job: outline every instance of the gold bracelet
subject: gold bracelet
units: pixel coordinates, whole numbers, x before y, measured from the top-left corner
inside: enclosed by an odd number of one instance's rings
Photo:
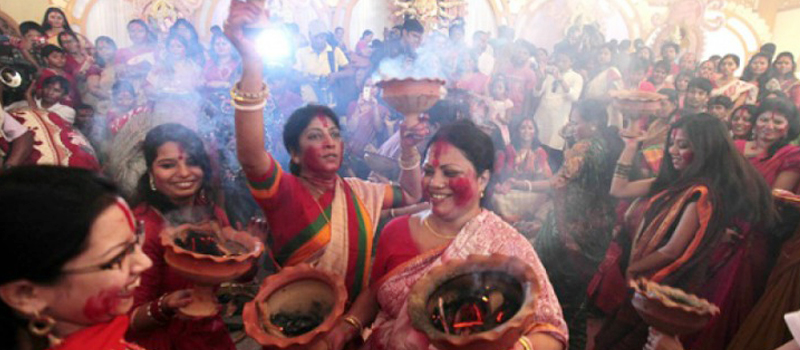
[[[525,350],[533,350],[533,347],[529,340],[526,336],[522,335],[519,339],[518,341],[522,346]]]
[[[259,92],[245,92],[241,90],[238,82],[230,89],[230,96],[233,101],[248,103],[255,103],[260,102],[262,99],[266,99],[269,95],[270,91],[266,83],[263,83],[262,88]]]
[[[356,331],[360,334],[363,330],[363,325],[360,320],[359,321],[356,317],[352,315],[347,315],[343,320],[348,324],[354,327]]]

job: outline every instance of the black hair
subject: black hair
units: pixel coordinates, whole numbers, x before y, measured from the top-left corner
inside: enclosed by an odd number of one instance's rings
[[[788,57],[792,64],[792,68],[790,73],[786,75],[792,77],[793,77],[797,67],[797,64],[795,60],[794,55],[790,52],[786,51],[779,54],[778,54],[775,60],[775,62],[784,57]]]
[[[374,33],[370,30],[368,29],[363,32],[361,37],[362,39],[365,38],[370,35],[374,35]]]
[[[758,84],[760,90],[764,89],[766,82],[770,77],[771,61],[771,57],[770,55],[760,52],[753,55],[750,59],[742,74],[741,80],[749,82],[756,81]],[[752,62],[758,58],[764,58],[767,62],[767,68],[764,73],[757,78],[751,67]]]
[[[150,177],[153,170],[153,164],[158,154],[158,149],[167,142],[174,142],[180,144],[188,156],[187,162],[199,166],[203,171],[203,177],[200,191],[209,189],[212,175],[211,163],[202,140],[194,131],[182,125],[174,123],[167,123],[155,127],[148,132],[142,146],[147,170],[138,181],[134,204],[146,203],[154,207],[164,214],[177,208],[175,204],[171,202],[169,198],[157,190],[155,191],[150,188]]]
[[[48,19],[49,15],[54,12],[58,13],[63,17],[64,23],[62,29],[66,31],[73,32],[68,22],[68,18],[61,8],[51,7],[46,10],[43,18],[41,26],[42,31],[46,34],[48,30],[52,29],[52,25],[49,24]]]
[[[43,35],[45,34],[45,33],[42,28],[38,23],[31,21],[24,21],[26,22],[22,22],[19,26],[19,30],[22,36],[24,36],[30,31],[34,30],[38,32]]]
[[[184,18],[180,18],[170,27],[169,36],[178,35],[178,28],[182,26],[189,29],[191,38],[186,43],[186,56],[198,63],[201,67],[204,65],[205,61],[204,51],[202,46],[199,42],[199,36],[193,24]]]
[[[43,80],[42,84],[42,88],[55,84],[57,84],[61,87],[64,92],[65,97],[70,93],[70,84],[68,80],[61,76],[55,75],[47,78]]]
[[[660,69],[664,71],[668,77],[669,74],[670,76],[671,68],[671,63],[666,60],[660,60],[654,64],[652,70],[655,71],[656,69]],[[647,79],[652,83],[654,83],[653,79],[653,75],[652,75]]]
[[[734,104],[732,100],[727,96],[723,95],[718,95],[710,98],[707,104],[708,108],[715,105],[719,105],[723,106],[726,110],[730,110],[733,106]]]
[[[708,186],[714,214],[715,227],[724,229],[735,218],[742,218],[753,224],[762,223],[768,226],[775,220],[775,213],[770,190],[763,178],[736,148],[724,123],[710,114],[702,113],[694,115],[684,116],[672,125],[667,135],[659,173],[650,190],[651,196],[664,191],[675,193],[682,191],[693,184],[702,183]],[[675,129],[683,129],[695,156],[687,168],[680,171],[674,168],[669,150],[673,141],[672,136]]]
[[[717,72],[721,72],[721,68],[722,64],[725,60],[729,58],[734,61],[734,62],[738,68],[741,64],[741,60],[739,56],[735,54],[726,54],[725,56],[721,57],[721,58],[717,64],[716,68]]]
[[[283,132],[283,141],[286,149],[290,155],[300,151],[300,137],[303,132],[313,120],[316,116],[321,116],[330,118],[336,127],[341,129],[338,115],[330,108],[326,106],[309,104],[307,106],[299,108],[292,113],[286,122]],[[294,175],[299,176],[301,168],[300,165],[290,161],[290,172]]]
[[[140,19],[134,19],[130,21],[129,21],[126,27],[129,31],[130,26],[135,24],[141,26],[145,29],[148,43],[153,44],[157,42],[158,40],[156,35],[152,32],[150,28],[145,21],[144,21]]]
[[[696,88],[700,89],[704,91],[709,95],[713,89],[713,85],[709,79],[701,77],[695,77],[690,80],[686,90],[688,90],[692,88]]]
[[[48,44],[42,48],[41,53],[42,57],[46,58],[50,56],[51,54],[56,52],[64,54],[65,53],[63,49],[58,46],[50,44]]]
[[[115,96],[121,93],[122,92],[126,92],[126,91],[130,93],[135,97],[136,96],[136,92],[134,86],[129,81],[125,80],[119,80],[113,84],[112,89],[112,95]]]
[[[116,52],[117,48],[117,46],[116,42],[111,38],[107,36],[99,36],[95,41],[95,47],[97,47],[100,42],[104,42],[112,46]],[[98,51],[99,50],[95,50],[95,60],[101,68],[102,67],[106,67],[107,64],[112,63],[113,65],[113,62],[105,62],[105,60],[99,56]]]
[[[463,32],[465,32],[465,28],[461,25],[453,25],[448,28],[448,34],[451,35],[456,30],[460,30]]]
[[[529,121],[533,125],[535,132],[534,138],[531,144],[531,149],[534,150],[540,148],[541,144],[539,138],[539,129],[537,123],[530,117],[526,118],[518,118],[512,122],[510,139],[512,144],[516,150],[520,149],[522,144],[521,143],[520,132],[522,124],[526,121]]]
[[[798,116],[798,110],[792,102],[786,99],[780,98],[775,98],[773,99],[766,99],[761,102],[755,113],[756,119],[761,115],[768,112],[773,112],[781,114],[786,118],[789,125],[789,128],[786,137],[785,137],[771,145],[767,151],[767,157],[764,159],[770,159],[778,151],[800,135],[800,120]]]
[[[434,134],[425,147],[424,154],[427,154],[431,146],[437,142],[442,141],[450,144],[458,149],[472,165],[475,169],[476,176],[480,177],[485,171],[493,174],[495,159],[495,148],[491,137],[479,128],[472,122],[468,120],[459,120],[448,124],[444,125]],[[487,190],[491,188],[491,186],[487,186]]]
[[[777,49],[777,46],[773,43],[769,42],[764,44],[763,44],[759,50],[759,52],[765,54],[769,59],[770,62],[775,53]]]
[[[661,51],[662,56],[663,56],[666,49],[671,47],[674,48],[676,55],[680,53],[680,46],[673,42],[667,41],[662,44],[660,49]]]
[[[63,44],[62,40],[62,36],[64,35],[68,35],[72,37],[80,44],[81,44],[80,40],[77,35],[73,32],[69,31],[62,31],[62,32],[58,34],[57,38],[58,46],[59,46],[66,51],[66,49]]]
[[[731,113],[731,117],[729,121],[729,129],[732,129],[732,124],[734,119],[736,115],[739,111],[746,111],[749,115],[749,122],[754,128],[758,115],[756,114],[758,106],[750,104],[744,104],[734,109]],[[750,140],[752,135],[752,127],[749,135],[748,135],[747,139]]]
[[[416,32],[421,34],[424,33],[424,28],[420,22],[418,20],[414,19],[406,19],[403,25],[402,26],[402,30],[408,32]]]
[[[0,285],[19,280],[25,280],[44,285],[57,283],[63,275],[63,266],[86,250],[92,225],[101,213],[118,201],[119,192],[113,183],[93,172],[79,168],[51,166],[24,166],[13,168],[0,174],[0,220],[3,224],[3,233],[0,237],[0,246],[4,250],[0,256],[0,264],[7,267],[0,271]],[[0,349],[18,349],[26,331],[27,321],[22,319],[4,302],[0,300]],[[38,339],[30,337],[27,341]]]
[[[221,32],[218,33],[213,31],[211,39],[209,43],[209,55],[213,62],[219,64],[219,56],[214,47],[216,41],[221,40],[225,40],[230,42],[226,35]],[[231,49],[232,59],[239,61],[240,57],[237,50],[235,50],[231,43]]]
[[[613,176],[613,169],[624,147],[624,142],[619,135],[619,130],[613,126],[608,126],[608,121],[607,104],[598,99],[586,99],[576,103],[572,110],[579,115],[582,120],[594,126],[598,132],[598,136],[603,140],[607,150],[603,161],[605,165],[603,168],[608,170],[605,174],[600,174],[604,188],[610,188],[611,181]]]
[[[469,106],[464,104],[460,104],[448,99],[444,99],[436,102],[426,113],[429,117],[429,123],[432,125],[445,125],[457,120],[460,114],[463,117],[469,118]]]
[[[669,101],[677,106],[679,105],[679,96],[678,92],[674,89],[667,88],[663,88],[659,90],[658,89],[658,94],[660,94],[666,96]]]

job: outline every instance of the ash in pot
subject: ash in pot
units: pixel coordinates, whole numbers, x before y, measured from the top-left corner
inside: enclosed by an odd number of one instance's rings
[[[306,312],[280,312],[273,314],[270,318],[270,322],[279,328],[282,333],[288,337],[295,337],[310,332],[322,323],[326,314],[323,309],[323,305],[319,302],[312,302],[310,309]]]
[[[230,240],[221,242],[217,235],[210,233],[195,231],[188,231],[183,238],[177,237],[174,239],[174,243],[181,248],[197,253],[215,256],[234,256],[244,254],[247,250],[245,246],[237,242]]]
[[[497,271],[489,271],[460,275],[452,278],[438,287],[428,300],[427,307],[433,326],[440,331],[448,334],[461,335],[466,335],[488,331],[504,323],[513,317],[519,310],[524,300],[524,290],[522,285],[513,277],[505,273]]]

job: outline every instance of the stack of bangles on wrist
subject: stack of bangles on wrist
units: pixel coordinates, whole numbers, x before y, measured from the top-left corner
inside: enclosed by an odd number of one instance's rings
[[[357,334],[361,334],[363,330],[363,325],[359,319],[352,315],[349,315],[343,318],[344,322],[348,324],[353,327],[356,331]]]
[[[614,172],[614,176],[617,177],[624,178],[628,178],[630,173],[632,169],[632,165],[629,164],[617,163]]]
[[[157,301],[149,302],[147,309],[147,316],[158,323],[163,325],[169,323],[170,319],[174,316],[174,310],[167,310],[164,305],[164,300],[167,294],[163,294]]]
[[[411,160],[405,159],[401,156],[399,162],[399,166],[401,170],[407,170],[405,171],[417,169],[420,165],[421,157],[418,151],[414,147],[414,154]]]
[[[239,82],[230,90],[231,104],[236,110],[245,111],[257,111],[262,109],[266,106],[268,97],[270,93],[268,86],[264,83],[261,90],[257,92],[245,92],[240,89]]]
[[[533,346],[530,341],[527,337],[523,335],[523,336],[520,337],[518,341],[522,346],[525,350],[534,350],[533,347]]]

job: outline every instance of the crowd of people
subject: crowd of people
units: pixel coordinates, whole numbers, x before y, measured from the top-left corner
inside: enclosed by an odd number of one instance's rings
[[[446,32],[428,30],[414,18],[383,31],[382,38],[368,29],[350,46],[343,31],[315,19],[303,34],[294,23],[282,26],[292,45],[289,56],[268,62],[244,28],[264,20],[264,12],[252,3],[233,1],[224,28],[213,26],[206,44],[189,20],[178,19],[167,32],[158,32],[139,18],[126,24],[131,47],[118,47],[115,39],[104,35],[92,40],[72,30],[62,9],[48,8],[41,23],[21,22],[18,38],[7,32],[0,44],[2,107],[0,111],[0,220],[6,231],[0,240],[0,332],[0,347],[14,349],[236,349],[222,316],[198,319],[179,316],[178,309],[192,303],[191,282],[168,266],[159,234],[170,226],[209,220],[259,236],[279,267],[307,263],[341,278],[349,294],[346,313],[323,339],[328,349],[430,349],[429,341],[413,327],[407,311],[411,286],[434,267],[475,254],[503,254],[529,263],[539,287],[533,319],[513,349],[655,349],[678,350],[800,349],[783,320],[784,314],[800,309],[800,233],[797,207],[772,195],[779,189],[785,198],[800,192],[800,88],[794,55],[767,43],[741,67],[743,57],[723,52],[703,60],[668,40],[651,49],[643,40],[607,40],[595,25],[573,26],[552,50],[518,39],[510,27],[499,27],[496,35],[477,30],[467,44],[464,20],[456,19]],[[629,281],[644,278],[703,297],[721,309],[701,332],[677,337],[647,326],[633,306]],[[422,59],[431,46],[444,83],[443,97],[413,125],[381,97],[381,63],[397,59],[407,67]],[[623,93],[649,93],[659,106],[634,112],[613,103]],[[275,267],[263,265],[247,278],[261,278]]]

